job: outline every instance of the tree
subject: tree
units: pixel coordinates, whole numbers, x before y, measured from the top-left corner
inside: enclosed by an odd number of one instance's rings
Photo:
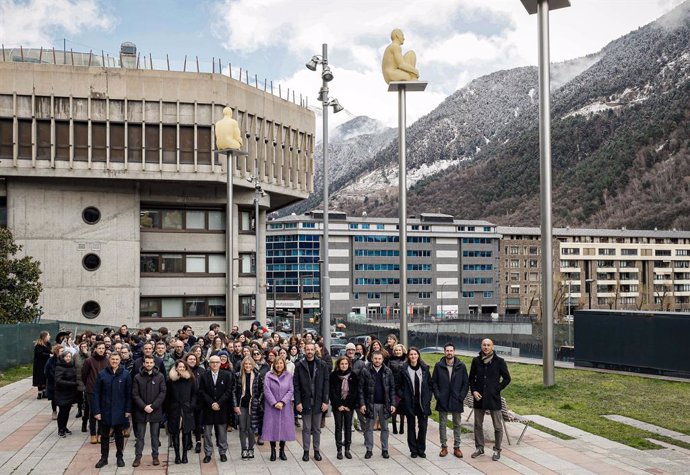
[[[38,299],[42,290],[42,285],[39,280],[41,274],[40,263],[29,256],[19,258],[13,257],[22,250],[22,246],[16,244],[10,231],[4,228],[0,228],[0,324],[10,324],[33,321],[42,314],[42,309],[38,304]]]

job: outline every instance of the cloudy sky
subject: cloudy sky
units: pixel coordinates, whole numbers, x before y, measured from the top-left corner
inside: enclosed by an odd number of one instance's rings
[[[476,77],[501,69],[533,64],[537,62],[537,40],[536,15],[528,16],[519,0],[265,0],[126,0],[114,1],[84,0],[0,0],[0,39],[4,46],[45,47],[81,51],[91,50],[117,56],[121,41],[133,41],[142,54],[150,55],[163,66],[167,53],[174,67],[180,67],[186,54],[190,64],[195,57],[209,68],[213,59],[231,64],[236,77],[240,67],[263,82],[262,78],[308,96],[310,105],[317,104],[315,98],[320,86],[320,75],[307,70],[303,65],[312,55],[321,53],[321,43],[329,44],[329,58],[335,77],[331,84],[331,96],[339,99],[347,111],[335,116],[334,125],[355,115],[368,115],[395,126],[397,114],[396,95],[387,92],[380,71],[381,57],[393,28],[402,28],[407,38],[403,50],[416,50],[421,78],[430,82],[426,92],[408,95],[408,123],[430,111],[446,97]],[[610,41],[652,21],[680,4],[684,0],[571,0],[572,7],[551,12],[551,61],[562,61],[598,51]]]

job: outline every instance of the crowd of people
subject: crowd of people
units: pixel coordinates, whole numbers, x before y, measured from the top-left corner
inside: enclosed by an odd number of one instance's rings
[[[270,443],[270,461],[287,460],[285,443],[296,439],[296,429],[301,429],[303,461],[322,460],[320,442],[326,414],[331,410],[334,418],[337,459],[352,458],[352,430],[363,432],[366,459],[373,457],[374,433],[380,431],[381,457],[389,458],[389,418],[394,434],[404,434],[407,425],[407,441],[411,458],[426,458],[426,435],[433,397],[441,422],[451,417],[453,430],[453,455],[462,459],[460,423],[465,397],[471,390],[475,411],[475,458],[484,454],[483,421],[485,412],[490,412],[496,434],[493,459],[500,459],[502,431],[500,393],[511,381],[505,361],[494,353],[492,340],[485,338],[478,356],[473,359],[469,373],[450,342],[444,346],[444,355],[431,370],[416,347],[404,347],[392,333],[384,342],[372,337],[367,345],[347,343],[344,355],[333,359],[320,336],[310,333],[284,338],[255,322],[243,333],[236,327],[227,335],[214,323],[203,336],[197,336],[188,324],[173,334],[163,327],[155,331],[149,327],[132,333],[125,324],[116,331],[106,328],[99,334],[88,331],[76,336],[68,332],[59,332],[52,346],[48,332],[41,332],[35,343],[33,383],[38,389],[37,399],[50,399],[59,437],[68,437],[70,410],[76,405],[82,432],[89,432],[91,444],[100,444],[101,454],[95,468],[107,466],[111,440],[115,443],[117,467],[124,467],[124,441],[132,429],[136,440],[132,467],[140,466],[148,430],[153,465],[159,465],[160,429],[167,430],[177,465],[188,463],[188,452],[203,453],[203,463],[210,463],[216,446],[220,462],[227,462],[228,432],[238,430],[242,460],[253,460],[255,444]],[[443,422],[439,427],[441,450],[438,456],[448,456],[447,427]]]

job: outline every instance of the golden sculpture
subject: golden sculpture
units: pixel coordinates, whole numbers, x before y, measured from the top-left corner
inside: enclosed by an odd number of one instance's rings
[[[404,42],[404,33],[399,29],[394,29],[391,33],[391,43],[386,49],[383,56],[382,65],[382,69],[384,80],[388,83],[395,81],[415,81],[419,79],[419,72],[416,68],[416,55],[414,51],[409,51],[403,56],[401,46]]]
[[[235,119],[232,118],[233,110],[229,107],[225,107],[223,110],[224,117],[222,119],[215,123],[216,146],[218,150],[233,149],[237,150],[241,149],[243,143],[238,123]]]

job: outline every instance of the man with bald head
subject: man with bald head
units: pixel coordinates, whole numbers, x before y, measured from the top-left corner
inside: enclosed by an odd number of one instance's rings
[[[501,391],[507,387],[511,380],[506,361],[495,354],[493,341],[486,337],[481,344],[481,350],[477,356],[473,358],[469,375],[469,383],[474,402],[474,434],[476,451],[470,457],[475,458],[484,454],[484,441],[483,424],[485,412],[490,411],[495,433],[495,443],[492,459],[497,462],[500,458],[502,435],[503,437],[501,406]]]

